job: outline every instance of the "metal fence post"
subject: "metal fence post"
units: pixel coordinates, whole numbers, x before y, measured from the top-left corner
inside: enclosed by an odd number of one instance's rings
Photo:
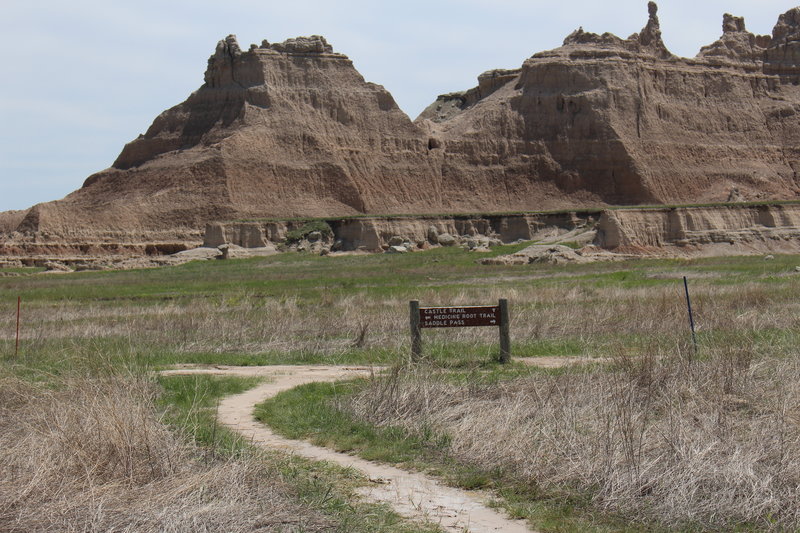
[[[15,359],[18,355],[19,348],[20,326],[20,320],[21,300],[21,296],[18,296],[17,306],[16,323],[15,349]]]

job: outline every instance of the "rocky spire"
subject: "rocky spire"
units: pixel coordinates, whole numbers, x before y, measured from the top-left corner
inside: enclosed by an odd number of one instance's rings
[[[662,39],[659,20],[657,15],[658,5],[651,0],[648,4],[649,20],[640,33],[635,33],[626,39],[622,39],[610,33],[605,33],[601,35],[584,31],[582,26],[564,39],[564,46],[573,45],[595,44],[605,47],[618,46],[637,53],[654,54],[661,58],[669,58],[673,55],[668,51]]]
[[[709,45],[702,47],[698,56],[713,61],[720,60],[742,62],[761,62],[765,47],[769,44],[769,36],[757,36],[747,31],[744,18],[725,13],[723,17],[722,28],[723,33],[720,39]]]
[[[216,46],[215,53],[208,59],[208,66],[204,78],[206,85],[210,87],[221,87],[233,83],[233,63],[243,54],[237,40],[236,36],[231,34],[224,39],[219,41]]]
[[[663,45],[660,27],[660,23],[657,15],[658,7],[656,3],[651,0],[648,4],[649,19],[645,27],[639,34],[639,41],[642,46],[650,47],[654,43]]]
[[[726,12],[723,16],[723,21],[722,26],[723,34],[730,33],[746,32],[745,21],[743,17],[737,17],[732,15]]]
[[[654,1],[649,1],[648,8],[649,18],[647,24],[637,36],[631,36],[635,37],[642,49],[652,52],[661,57],[665,58],[673,56],[666,47],[663,41],[660,27],[660,23],[657,15],[658,7]]]
[[[796,7],[779,16],[778,22],[773,30],[771,46],[787,45],[791,42],[800,41],[800,7]]]
[[[773,30],[772,37],[764,56],[764,73],[780,75],[784,83],[800,84],[800,7],[796,7],[779,16],[778,22]]]

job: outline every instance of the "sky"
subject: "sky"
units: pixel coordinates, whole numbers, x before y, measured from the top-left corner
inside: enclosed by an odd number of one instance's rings
[[[28,0],[24,2],[0,0],[0,32],[5,41],[0,88],[0,211],[27,208],[37,203],[58,199],[81,186],[86,177],[111,166],[124,145],[145,131],[160,112],[177,104],[202,85],[206,62],[220,39],[234,33],[243,49],[264,39],[275,42],[302,35],[323,34],[337,51],[348,55],[366,80],[385,86],[412,120],[440,94],[472,88],[479,73],[496,68],[516,68],[533,53],[558,47],[566,36],[580,26],[594,33],[611,32],[623,37],[639,31],[647,21],[647,0],[426,0],[373,1],[361,0],[218,0],[214,2],[203,0]],[[661,0],[658,7],[664,41],[673,54],[693,58],[702,46],[719,39],[723,12],[745,17],[749,31],[769,35],[780,14],[800,4],[799,0]]]

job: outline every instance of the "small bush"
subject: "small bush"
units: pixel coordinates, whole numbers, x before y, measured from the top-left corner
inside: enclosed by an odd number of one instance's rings
[[[307,222],[301,227],[287,232],[286,239],[286,243],[296,243],[306,238],[311,233],[317,231],[321,233],[324,238],[330,237],[334,234],[332,228],[324,220],[313,220]]]

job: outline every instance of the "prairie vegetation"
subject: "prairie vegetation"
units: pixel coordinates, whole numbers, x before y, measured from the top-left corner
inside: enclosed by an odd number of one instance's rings
[[[139,377],[71,378],[52,388],[6,376],[0,384],[0,441],[3,451],[0,466],[0,531],[135,531],[139,532],[252,531],[329,531],[333,521],[292,497],[290,484],[281,481],[276,467],[247,454],[236,457],[208,457],[163,424],[154,407],[157,388],[152,381]]]
[[[763,358],[746,348],[724,348],[692,362],[687,355],[658,354],[648,357],[616,360],[607,367],[557,373],[537,373],[498,383],[454,382],[451,376],[426,369],[395,374],[393,378],[375,380],[359,393],[337,405],[358,420],[375,426],[402,428],[411,436],[445,439],[445,452],[451,459],[468,464],[506,484],[523,487],[536,499],[579,502],[643,524],[680,529],[732,529],[746,525],[756,529],[797,530],[800,522],[800,366],[797,358]]]
[[[697,310],[701,341],[734,335],[755,343],[758,349],[776,353],[797,344],[799,302],[794,296],[800,280],[793,269],[800,261],[791,256],[778,256],[773,262],[756,257],[679,261],[638,261],[615,264],[516,266],[481,266],[474,263],[475,255],[448,248],[404,256],[318,257],[287,254],[261,260],[199,263],[161,270],[28,276],[0,279],[7,308],[0,318],[0,351],[13,355],[15,294],[23,295],[21,362],[40,358],[113,359],[145,365],[228,362],[232,364],[394,362],[408,353],[407,308],[409,299],[419,299],[422,305],[490,304],[503,297],[511,301],[515,355],[522,356],[555,355],[607,355],[618,348],[630,354],[646,352],[656,345],[671,348],[677,340],[686,340],[687,326],[680,275],[687,274]],[[495,349],[496,332],[489,327],[425,332],[426,351],[441,364],[456,365],[484,359]]]
[[[328,257],[288,254],[259,259],[206,262],[156,270],[1,276],[0,353],[3,358],[2,446],[9,451],[0,462],[0,521],[21,530],[158,529],[179,515],[213,530],[301,529],[297,522],[279,523],[284,511],[308,529],[415,530],[378,511],[354,507],[346,488],[360,482],[341,473],[315,471],[308,464],[290,466],[275,457],[256,457],[213,424],[214,398],[236,388],[231,384],[146,378],[147,372],[174,363],[253,364],[296,363],[369,363],[393,366],[396,372],[370,382],[294,395],[292,401],[310,402],[282,421],[283,430],[356,451],[367,447],[355,437],[369,432],[374,456],[438,472],[464,485],[494,488],[505,506],[543,530],[690,529],[752,528],[793,529],[797,528],[798,383],[797,355],[800,338],[799,257],[793,256],[638,261],[581,265],[479,266],[475,255],[458,249],[440,249],[405,255]],[[423,305],[485,305],[509,298],[514,357],[581,356],[613,359],[611,363],[543,372],[520,364],[497,368],[497,331],[493,328],[424,331],[424,362],[409,363],[408,300],[419,299]],[[698,352],[692,350],[681,276],[688,275],[698,324]],[[16,295],[22,295],[22,337],[19,355],[14,356]],[[311,403],[333,415],[314,424],[300,424]],[[200,503],[213,503],[214,514],[243,516],[239,523],[216,522]],[[360,428],[347,439],[324,421]],[[374,450],[394,438],[395,449]],[[353,516],[376,516],[367,526]],[[491,253],[509,253],[513,245]]]

